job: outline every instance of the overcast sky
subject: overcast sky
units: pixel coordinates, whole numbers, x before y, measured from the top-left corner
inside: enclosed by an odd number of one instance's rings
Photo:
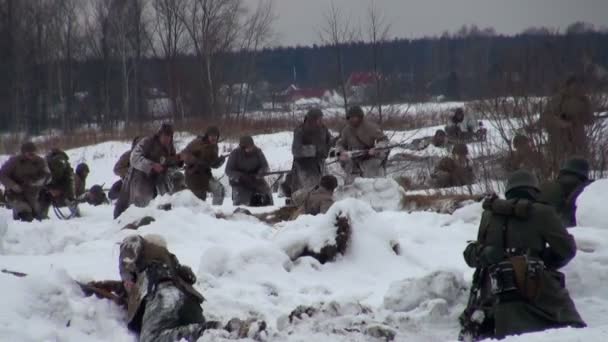
[[[608,0],[375,0],[379,9],[387,16],[392,26],[391,34],[396,37],[413,38],[429,35],[439,35],[446,30],[453,32],[465,24],[475,24],[481,28],[492,26],[498,33],[513,34],[532,26],[544,26],[563,29],[574,21],[585,21],[600,26],[608,26]],[[323,22],[323,17],[330,5],[332,0],[275,0],[275,9],[277,20],[274,27],[277,32],[279,45],[305,45],[319,42],[319,29]],[[364,17],[367,9],[374,0],[333,0],[337,7],[342,8],[352,21],[364,24]],[[253,2],[260,0],[247,0]]]

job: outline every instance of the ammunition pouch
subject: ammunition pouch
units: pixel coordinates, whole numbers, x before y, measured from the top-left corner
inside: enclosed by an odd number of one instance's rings
[[[491,291],[493,295],[509,295],[517,293],[522,299],[534,301],[541,290],[543,273],[545,269],[545,265],[540,259],[528,257],[524,255],[510,256],[504,261],[490,266],[489,272]]]

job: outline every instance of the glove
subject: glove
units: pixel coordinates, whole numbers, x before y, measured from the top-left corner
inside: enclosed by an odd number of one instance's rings
[[[180,277],[188,283],[193,285],[196,281],[196,277],[193,272],[191,268],[187,266],[180,266],[178,272]]]
[[[339,153],[339,159],[343,161],[347,161],[347,160],[351,159],[351,154],[347,151],[342,151],[340,152]]]

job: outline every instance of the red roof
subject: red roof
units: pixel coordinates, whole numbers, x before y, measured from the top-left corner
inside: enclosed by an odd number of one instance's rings
[[[374,73],[372,72],[356,72],[351,74],[348,80],[348,85],[351,86],[355,86],[368,85],[372,84],[376,82],[376,77]]]

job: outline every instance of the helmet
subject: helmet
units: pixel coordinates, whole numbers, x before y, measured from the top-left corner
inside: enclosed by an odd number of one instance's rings
[[[319,119],[323,117],[323,113],[320,109],[316,108],[312,108],[314,109],[310,109],[305,116],[305,121]]]
[[[207,128],[205,135],[208,136],[215,136],[219,138],[220,134],[220,131],[218,127],[216,126],[211,126]]]
[[[569,159],[560,170],[560,172],[565,172],[574,174],[584,179],[588,179],[590,168],[589,164],[587,160],[581,157],[574,157]]]
[[[332,175],[326,175],[321,178],[320,182],[320,186],[330,191],[334,191],[338,184],[336,177]]]
[[[531,188],[540,191],[538,181],[535,176],[531,173],[527,171],[523,170],[518,170],[511,174],[508,179],[506,188],[505,193],[507,193],[515,189],[522,188]]]
[[[252,147],[254,146],[254,142],[252,137],[250,136],[242,136],[239,141],[239,146],[242,148]]]
[[[161,135],[171,136],[172,137],[174,133],[174,129],[172,124],[168,123],[163,123],[160,127],[158,131],[158,134]]]
[[[26,153],[36,153],[37,149],[36,145],[32,142],[26,142],[21,145],[21,153],[25,154]]]
[[[79,163],[76,168],[75,173],[81,175],[86,173],[86,174],[90,173],[90,170],[87,164],[85,163]]]
[[[350,119],[352,117],[358,117],[362,118],[364,117],[364,113],[362,108],[359,106],[354,106],[349,109],[346,115],[346,119]]]

